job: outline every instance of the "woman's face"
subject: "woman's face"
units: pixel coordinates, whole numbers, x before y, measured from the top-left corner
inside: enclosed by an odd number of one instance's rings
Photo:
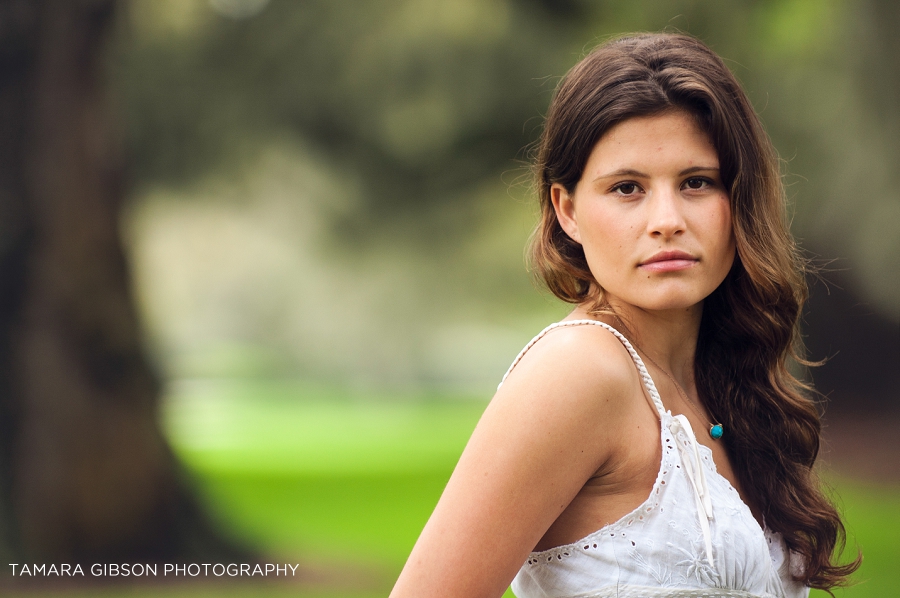
[[[560,183],[551,186],[551,198],[563,231],[583,246],[590,270],[613,306],[625,304],[652,311],[683,309],[699,305],[724,279],[734,262],[735,246],[728,193],[720,177],[718,156],[708,137],[688,114],[678,111],[655,116],[632,118],[616,125],[601,138],[591,152],[581,179],[571,195]]]

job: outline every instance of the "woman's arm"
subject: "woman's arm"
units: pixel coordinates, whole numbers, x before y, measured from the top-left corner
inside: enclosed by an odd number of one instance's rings
[[[391,594],[391,598],[452,597],[500,597],[535,545],[590,477],[598,473],[621,444],[624,415],[623,398],[641,394],[640,382],[632,362],[619,341],[600,327],[583,326],[555,329],[529,350],[491,401],[471,437],[438,504],[418,540]]]

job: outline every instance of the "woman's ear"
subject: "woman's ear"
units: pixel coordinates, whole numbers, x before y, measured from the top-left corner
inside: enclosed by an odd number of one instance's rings
[[[550,198],[559,223],[564,232],[573,240],[578,243],[581,243],[577,220],[575,214],[574,199],[561,183],[553,183],[550,188]]]

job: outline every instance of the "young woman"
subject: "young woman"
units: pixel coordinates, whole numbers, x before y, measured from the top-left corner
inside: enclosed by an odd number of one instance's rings
[[[509,583],[519,597],[693,596],[806,597],[810,587],[830,588],[844,580],[859,564],[838,565],[833,554],[844,538],[839,514],[820,491],[812,469],[818,451],[820,426],[816,408],[785,364],[798,344],[797,323],[806,293],[800,259],[788,231],[777,158],[747,98],[720,58],[697,40],[683,35],[651,34],[623,38],[601,45],[571,70],[560,85],[547,116],[535,166],[542,214],[533,242],[533,265],[551,291],[576,307],[568,317],[542,331],[516,359],[478,425],[394,589],[392,597],[500,597]]]

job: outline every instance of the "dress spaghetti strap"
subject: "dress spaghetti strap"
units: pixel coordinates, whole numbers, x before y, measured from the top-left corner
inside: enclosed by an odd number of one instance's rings
[[[635,364],[645,387],[660,417],[665,411],[663,404],[654,382],[640,356],[625,336],[613,327],[600,321],[583,319],[557,322],[546,327],[527,344],[518,354],[498,385],[498,390],[518,363],[532,346],[551,330],[562,327],[586,325],[595,325],[604,328],[613,334],[625,347]]]

